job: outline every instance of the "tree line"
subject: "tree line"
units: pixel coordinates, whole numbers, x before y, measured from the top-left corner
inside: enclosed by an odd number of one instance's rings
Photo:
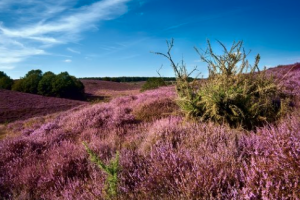
[[[40,95],[52,97],[68,98],[71,99],[82,100],[85,98],[84,89],[84,85],[75,77],[70,75],[66,72],[62,72],[57,75],[50,71],[43,73],[40,69],[34,70],[29,71],[26,75],[18,80],[13,80],[3,72],[0,71],[0,89],[4,89]]]

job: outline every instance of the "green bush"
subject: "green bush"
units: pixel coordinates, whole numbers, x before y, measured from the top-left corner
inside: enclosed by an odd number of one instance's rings
[[[11,89],[13,84],[13,80],[3,72],[1,70],[0,73],[0,89],[5,89],[9,90]]]
[[[283,91],[283,88],[276,83],[272,76],[268,76],[264,71],[260,71],[258,67],[260,56],[257,55],[253,66],[249,65],[247,58],[246,60],[247,55],[242,47],[242,41],[234,42],[231,48],[227,49],[221,42],[219,42],[224,51],[224,55],[216,55],[213,51],[209,41],[207,50],[202,53],[195,48],[201,59],[208,64],[209,76],[207,80],[201,82],[196,80],[190,84],[188,80],[189,75],[184,64],[176,65],[173,60],[170,53],[173,46],[173,40],[168,43],[168,50],[167,54],[157,53],[166,57],[169,59],[177,77],[176,87],[178,95],[178,104],[188,118],[197,119],[203,121],[210,120],[221,124],[224,123],[228,124],[232,127],[242,127],[246,129],[253,129],[257,126],[260,126],[268,122],[273,122],[277,120],[288,112],[290,99]]]
[[[150,80],[149,78],[143,86],[142,85],[141,92],[148,90],[155,89],[162,86],[166,86],[166,85],[165,81],[161,78],[150,78]]]

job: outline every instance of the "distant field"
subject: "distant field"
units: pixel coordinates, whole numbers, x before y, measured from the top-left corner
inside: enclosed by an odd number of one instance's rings
[[[0,123],[10,122],[18,120],[22,120],[38,116],[45,115],[61,111],[64,111],[87,103],[84,102],[59,98],[49,97],[45,97],[38,95],[31,94],[12,91],[6,90],[0,90]]]
[[[89,100],[107,100],[115,97],[127,95],[131,95],[138,94],[142,86],[145,82],[127,83],[121,83],[109,81],[93,80],[81,80],[85,87],[85,93],[86,93]]]
[[[42,116],[62,111],[68,110],[77,106],[87,104],[87,102],[66,99],[50,97],[46,97],[38,95],[31,94],[12,91],[6,90],[0,90],[0,123],[12,122],[18,120],[23,120],[28,119],[33,117]],[[120,83],[107,81],[93,80],[81,80],[85,87],[85,92],[89,101],[107,101],[115,97],[127,95],[131,95],[138,94],[140,89],[144,82],[132,83]]]

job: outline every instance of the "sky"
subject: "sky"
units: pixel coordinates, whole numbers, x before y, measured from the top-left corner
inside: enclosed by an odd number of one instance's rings
[[[259,53],[261,57],[260,67],[272,67],[283,64],[292,64],[300,61],[300,0],[175,0],[61,0],[57,1],[49,0],[0,0],[0,71],[3,71],[12,78],[16,79],[25,75],[29,70],[36,69],[58,73],[66,71],[77,77],[158,76],[157,69],[162,77],[175,76],[167,59],[150,52],[159,52],[166,53],[167,49],[166,41],[174,38],[174,45],[172,52],[174,60],[179,63],[182,59],[189,70],[196,67],[203,77],[207,75],[207,66],[200,59],[194,48],[206,49],[207,45],[206,40],[210,40],[214,49],[218,53],[222,53],[218,40],[230,47],[233,41],[243,41],[246,51],[251,51],[248,57],[249,61],[253,63],[255,55]]]

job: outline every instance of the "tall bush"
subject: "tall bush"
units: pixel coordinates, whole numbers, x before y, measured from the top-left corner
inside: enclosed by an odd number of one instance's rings
[[[223,43],[219,42],[223,49],[224,55],[219,55],[215,54],[208,40],[208,47],[206,51],[200,52],[196,47],[195,50],[200,56],[201,60],[208,64],[209,78],[205,81],[195,81],[191,83],[188,82],[188,78],[191,73],[188,73],[184,64],[175,64],[171,55],[171,50],[173,46],[173,41],[167,42],[168,50],[166,54],[160,53],[155,53],[165,57],[169,60],[177,78],[176,88],[178,95],[178,104],[185,113],[188,118],[198,119],[202,121],[210,120],[221,124],[226,123],[235,128],[240,127],[248,129],[252,129],[267,122],[274,122],[288,112],[289,108],[289,97],[283,92],[283,88],[276,83],[272,76],[267,76],[265,71],[259,71],[258,64],[260,60],[260,55],[256,56],[254,66],[250,65],[247,59],[247,54],[243,48],[243,41],[233,43],[232,47],[229,50]]]
[[[0,72],[0,89],[5,89],[10,90],[13,84],[13,80],[3,72],[1,70]]]

